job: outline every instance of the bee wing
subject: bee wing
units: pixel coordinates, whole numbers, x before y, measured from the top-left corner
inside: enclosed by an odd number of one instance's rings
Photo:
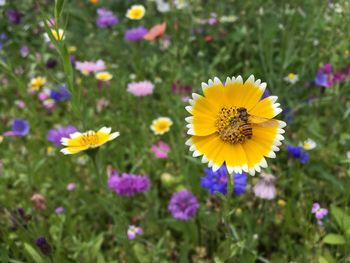
[[[249,122],[256,125],[266,127],[276,127],[274,128],[280,127],[280,125],[279,121],[274,119],[270,119],[253,115],[249,115]]]
[[[225,128],[222,132],[222,135],[226,137],[227,136],[228,136],[236,131],[240,126],[240,122],[237,121],[237,122],[232,123]]]

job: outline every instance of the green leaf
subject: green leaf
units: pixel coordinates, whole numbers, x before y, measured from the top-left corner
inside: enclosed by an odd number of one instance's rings
[[[55,11],[54,9],[55,19],[57,23],[60,16],[63,9],[63,8],[65,1],[66,0],[56,0],[55,3]]]
[[[150,257],[150,254],[142,244],[137,243],[133,246],[133,250],[134,252],[136,257],[140,263],[151,263],[152,261]]]
[[[327,244],[336,245],[342,245],[346,243],[346,242],[345,238],[341,235],[330,233],[331,234],[327,234],[323,239],[323,242]]]
[[[338,207],[332,205],[331,208],[331,212],[340,228],[346,233],[350,234],[350,215],[349,215],[342,209]]]
[[[45,263],[45,262],[39,253],[31,246],[27,243],[25,243],[24,246],[25,251],[29,254],[34,261],[34,262],[39,263]]]

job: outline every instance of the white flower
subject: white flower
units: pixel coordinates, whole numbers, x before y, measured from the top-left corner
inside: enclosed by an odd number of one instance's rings
[[[156,0],[157,10],[162,13],[164,13],[170,11],[170,4],[166,2],[163,0]]]
[[[306,150],[311,150],[315,148],[316,148],[317,145],[315,141],[309,138],[302,143],[302,147]]]
[[[285,81],[291,84],[294,84],[299,80],[298,75],[293,73],[289,73],[284,79]]]
[[[0,0],[0,6],[4,6],[6,4],[6,0]]]
[[[350,160],[350,151],[347,151],[346,155],[349,160]]]

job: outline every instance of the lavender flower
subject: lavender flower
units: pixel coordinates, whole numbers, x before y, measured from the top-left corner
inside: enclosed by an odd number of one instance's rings
[[[143,232],[142,228],[141,227],[137,227],[133,225],[129,225],[128,232],[127,230],[127,235],[129,240],[133,240],[138,235],[142,234]]]
[[[138,26],[140,27],[130,29],[125,32],[124,37],[125,41],[135,42],[143,39],[143,38],[148,32],[148,31],[145,27],[141,26]]]
[[[309,161],[310,157],[308,152],[304,150],[304,148],[300,146],[287,145],[287,149],[290,155],[295,158],[299,158],[300,159],[300,163],[304,164]]]
[[[168,205],[168,209],[169,211],[175,219],[184,220],[189,220],[194,217],[199,207],[199,204],[197,198],[188,190],[181,190],[183,191],[176,192],[173,194]]]
[[[10,23],[13,23],[11,24],[17,25],[21,23],[21,21],[23,14],[14,9],[9,9],[6,13],[8,19]]]
[[[36,239],[35,243],[36,245],[44,255],[49,256],[51,254],[51,250],[52,250],[50,245],[47,241],[45,237],[42,236],[37,239]]]
[[[29,132],[29,122],[23,119],[17,118],[16,120],[15,118],[12,124],[12,130],[4,133],[4,136],[26,136]]]
[[[52,142],[55,146],[61,146],[61,138],[69,138],[69,135],[77,131],[77,129],[73,126],[69,125],[69,126],[60,127],[55,129],[50,129],[48,132],[47,137],[48,141]]]
[[[145,192],[150,188],[150,180],[147,176],[143,176],[123,173],[120,177],[117,172],[114,169],[114,171],[108,179],[108,188],[115,191],[118,195],[131,197],[138,193]]]
[[[24,57],[28,56],[29,52],[29,48],[27,46],[23,46],[22,48],[21,46],[20,52],[22,57]]]
[[[96,20],[96,25],[101,28],[105,28],[113,26],[119,22],[118,17],[113,14],[113,12],[105,8],[98,8],[97,11],[98,16]]]
[[[321,220],[328,214],[328,210],[324,208],[321,208],[320,204],[316,202],[315,202],[312,207],[311,213],[315,214],[315,218],[316,218],[319,225],[321,225],[323,224]]]
[[[63,213],[65,211],[64,207],[58,207],[55,209],[55,213],[58,214]]]
[[[228,173],[225,165],[223,165],[215,172],[210,168],[209,168],[205,170],[206,176],[201,177],[201,186],[209,190],[210,194],[214,194],[215,192],[219,192],[226,196],[227,192],[227,183]],[[247,183],[247,178],[246,174],[241,174],[235,173],[234,176],[234,192],[236,195],[240,195],[244,193]]]
[[[272,174],[261,173],[259,182],[255,185],[253,190],[255,195],[256,196],[263,199],[270,200],[274,199],[276,195],[275,180],[276,180],[275,176],[271,175]]]

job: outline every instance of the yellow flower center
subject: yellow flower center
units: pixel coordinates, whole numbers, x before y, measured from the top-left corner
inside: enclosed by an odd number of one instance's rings
[[[287,79],[294,80],[296,76],[294,73],[289,73],[287,77],[289,78]]]
[[[93,131],[88,131],[81,136],[80,141],[81,145],[85,145],[90,147],[93,148],[97,145],[99,140],[98,139],[98,135]]]
[[[246,139],[250,139],[252,135],[252,130],[251,126],[248,122],[248,114],[246,109],[242,107],[239,108],[235,107],[228,107],[224,106],[219,112],[215,124],[217,128],[217,132],[219,136],[222,141],[232,143],[232,144],[239,143],[243,143]]]

